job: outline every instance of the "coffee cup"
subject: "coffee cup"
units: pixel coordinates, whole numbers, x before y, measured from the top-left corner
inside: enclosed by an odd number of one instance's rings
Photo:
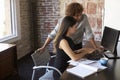
[[[109,58],[104,58],[106,57],[100,59],[101,66],[102,65],[107,65],[108,59]]]

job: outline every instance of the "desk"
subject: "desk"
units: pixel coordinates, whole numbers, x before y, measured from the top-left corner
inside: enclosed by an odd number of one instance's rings
[[[18,76],[17,63],[17,56],[16,49],[16,45],[12,44],[0,43],[0,80],[18,80]]]
[[[72,74],[67,72],[68,71],[65,71],[60,79],[61,80],[120,80],[120,59],[115,59],[117,60],[108,60],[107,69],[104,70],[89,76],[84,79],[81,78]]]

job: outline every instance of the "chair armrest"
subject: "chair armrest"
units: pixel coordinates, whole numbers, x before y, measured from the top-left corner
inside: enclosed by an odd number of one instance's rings
[[[57,55],[53,55],[49,57],[54,58],[57,57],[55,56]]]
[[[60,75],[61,77],[62,73],[56,68],[51,66],[34,66],[33,69],[34,69],[47,68],[52,69],[58,72]]]

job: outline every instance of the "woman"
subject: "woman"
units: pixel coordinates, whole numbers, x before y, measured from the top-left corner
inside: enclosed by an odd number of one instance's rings
[[[54,66],[55,67],[61,71],[63,73],[67,67],[68,66],[68,62],[67,64],[68,60],[69,60],[71,59],[76,61],[77,60],[81,59],[83,57],[87,54],[91,53],[95,50],[94,49],[88,48],[83,48],[79,49],[79,53],[77,53],[73,52],[77,49],[75,49],[75,45],[74,43],[70,37],[70,36],[76,32],[77,30],[76,22],[77,22],[75,18],[74,20],[74,18],[70,16],[65,16],[67,17],[64,17],[60,27],[60,29],[59,29],[54,41],[54,45],[56,49],[56,57],[55,61]]]
[[[91,53],[95,50],[94,49],[86,48],[79,49],[77,52],[79,53],[74,53],[76,52],[75,45],[71,38],[70,37],[71,35],[77,31],[76,22],[77,22],[75,18],[74,20],[74,18],[70,16],[67,16],[63,18],[60,28],[58,31],[58,32],[54,40],[54,45],[56,49],[56,58],[54,63],[54,67],[55,67],[61,71],[62,74],[66,69],[68,65],[68,60],[72,59],[73,60],[78,60],[82,58],[84,56],[89,53]],[[55,80],[59,80],[59,76],[60,78],[59,74],[57,74],[54,70],[54,72],[51,70],[49,71],[38,80],[42,80],[46,79],[47,80],[47,79],[52,80],[50,79]]]

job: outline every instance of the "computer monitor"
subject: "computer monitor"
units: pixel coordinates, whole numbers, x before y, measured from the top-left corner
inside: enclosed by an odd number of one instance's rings
[[[109,27],[105,26],[103,33],[103,35],[102,39],[101,44],[105,49],[108,53],[105,53],[105,56],[110,59],[116,59],[120,58],[119,56],[118,58],[117,51],[117,46],[119,38],[119,35],[120,31]],[[111,55],[112,55],[112,56],[111,57]]]

